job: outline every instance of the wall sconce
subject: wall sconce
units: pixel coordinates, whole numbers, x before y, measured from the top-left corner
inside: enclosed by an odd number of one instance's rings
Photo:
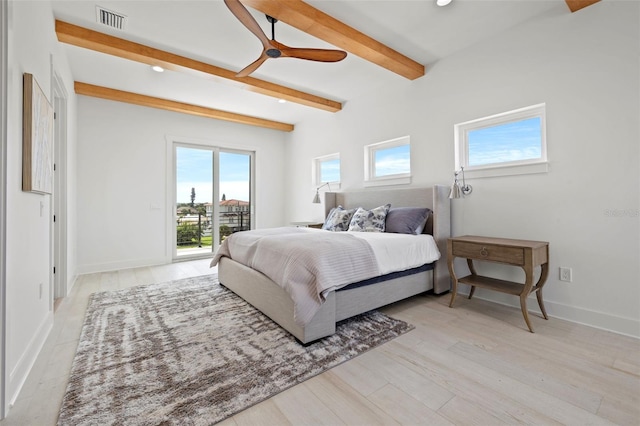
[[[449,197],[451,199],[458,199],[465,196],[470,194],[472,191],[472,186],[465,183],[464,169],[462,166],[460,172],[456,171],[454,172],[454,176],[455,176],[453,185],[452,185]],[[458,181],[458,176],[461,172],[463,182],[462,187]]]
[[[330,182],[327,182],[318,187],[317,187],[315,196],[314,197],[312,203],[318,204],[322,202],[321,201],[319,195],[319,189],[323,188],[325,186],[329,186],[329,190],[331,190],[329,183]]]

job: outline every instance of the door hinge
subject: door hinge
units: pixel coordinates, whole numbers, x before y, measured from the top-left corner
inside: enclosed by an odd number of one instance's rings
[[[53,166],[53,170],[56,171],[56,165],[54,162]]]
[[[56,220],[56,215],[53,215],[53,221],[55,224]]]
[[[54,113],[54,119],[58,118],[57,117],[57,113],[55,111]]]
[[[53,270],[54,275],[56,272],[56,268],[54,265]]]

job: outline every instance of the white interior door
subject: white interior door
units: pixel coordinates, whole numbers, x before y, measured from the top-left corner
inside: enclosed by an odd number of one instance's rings
[[[66,207],[67,189],[66,169],[67,125],[67,94],[62,81],[54,71],[53,85],[53,101],[55,114],[54,127],[54,178],[52,199],[53,219],[52,255],[53,259],[53,299],[59,299],[67,296],[67,211]]]

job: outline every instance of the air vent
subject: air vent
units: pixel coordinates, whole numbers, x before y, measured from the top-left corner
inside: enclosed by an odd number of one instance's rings
[[[101,24],[108,26],[115,29],[124,30],[127,18],[125,15],[115,12],[106,9],[96,5],[96,13],[97,21]]]

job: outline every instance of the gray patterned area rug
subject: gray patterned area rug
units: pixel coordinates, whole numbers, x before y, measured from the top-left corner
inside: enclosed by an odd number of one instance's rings
[[[165,283],[141,286],[119,291],[96,293],[91,296],[71,374],[58,419],[58,425],[102,425],[213,424],[410,330],[414,326],[373,311],[339,323],[336,334],[305,347],[299,344],[291,335],[232,292],[219,285],[215,274]]]

